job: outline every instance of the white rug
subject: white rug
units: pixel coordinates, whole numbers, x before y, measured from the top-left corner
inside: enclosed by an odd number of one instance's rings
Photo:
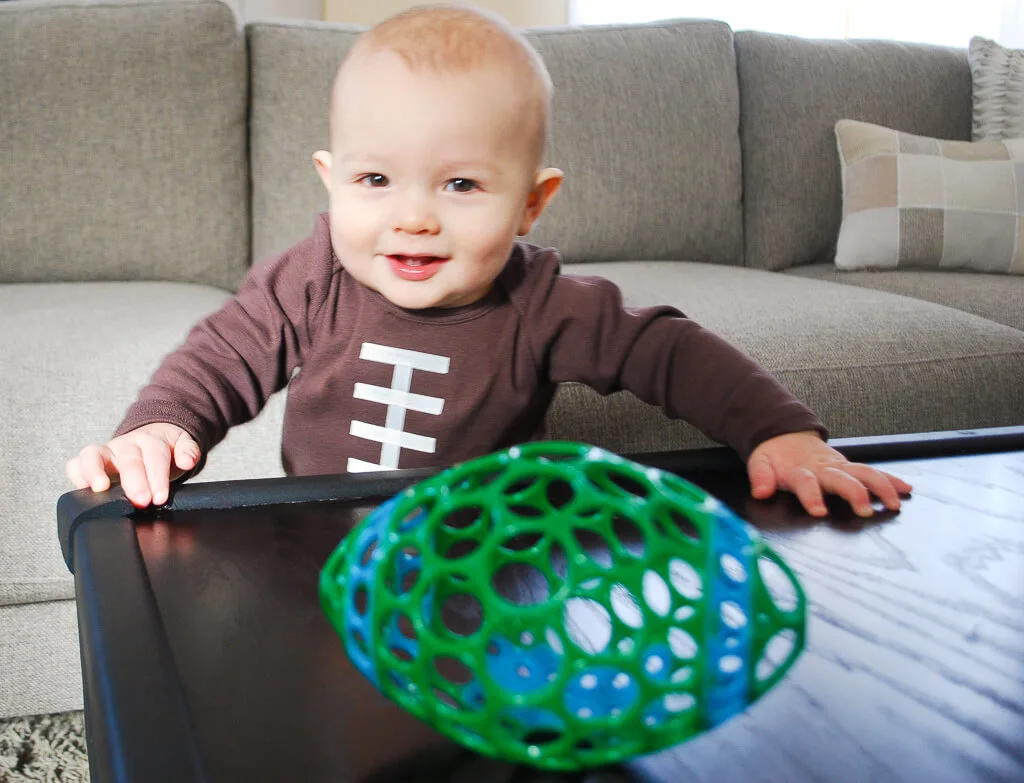
[[[26,781],[52,783],[88,783],[89,777],[83,712],[74,712],[0,720],[0,783],[22,783]]]

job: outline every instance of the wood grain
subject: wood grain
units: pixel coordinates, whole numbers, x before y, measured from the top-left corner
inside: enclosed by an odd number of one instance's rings
[[[484,760],[447,742],[380,695],[352,667],[316,603],[317,570],[341,536],[367,512],[323,503],[173,514],[138,526],[139,540],[213,780],[462,781],[765,781],[1024,782],[1024,452],[888,463],[881,467],[910,481],[916,487],[901,511],[859,521],[842,501],[832,501],[829,521],[806,517],[790,496],[754,502],[743,476],[690,476],[764,531],[768,541],[795,569],[809,597],[808,647],[789,675],[744,713],[700,738],[622,767],[561,776]]]

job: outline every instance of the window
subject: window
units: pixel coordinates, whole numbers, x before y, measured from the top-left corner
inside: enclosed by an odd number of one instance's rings
[[[773,0],[637,0],[570,0],[570,22],[576,24],[637,23],[669,18],[707,18],[723,20],[735,30],[757,30],[816,38],[874,38],[926,43],[965,48],[973,35],[980,35],[997,41],[1005,46],[1024,47],[1024,0],[971,0],[955,6],[944,5],[944,0]]]

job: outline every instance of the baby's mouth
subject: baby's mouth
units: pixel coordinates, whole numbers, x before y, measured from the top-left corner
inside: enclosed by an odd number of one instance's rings
[[[393,271],[402,279],[418,281],[428,279],[438,272],[448,258],[430,255],[415,255],[389,254],[388,258]]]

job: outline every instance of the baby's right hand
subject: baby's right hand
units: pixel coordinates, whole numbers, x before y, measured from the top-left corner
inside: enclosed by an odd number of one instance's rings
[[[90,487],[95,493],[109,489],[112,477],[118,477],[126,496],[136,507],[143,508],[152,503],[158,505],[165,503],[168,497],[170,480],[195,467],[200,457],[200,448],[187,432],[178,426],[167,423],[152,423],[133,430],[102,444],[88,445],[66,463],[66,474],[74,486],[79,489]]]

